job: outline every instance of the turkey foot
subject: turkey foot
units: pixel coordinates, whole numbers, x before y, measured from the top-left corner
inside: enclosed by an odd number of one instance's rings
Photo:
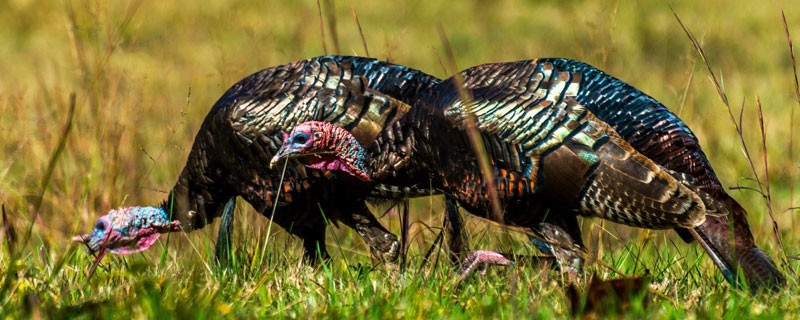
[[[460,279],[463,281],[476,267],[483,267],[480,273],[483,277],[486,273],[489,265],[499,265],[508,266],[513,264],[513,262],[505,257],[501,254],[496,252],[485,250],[478,250],[469,254],[465,260],[461,263],[461,275]]]

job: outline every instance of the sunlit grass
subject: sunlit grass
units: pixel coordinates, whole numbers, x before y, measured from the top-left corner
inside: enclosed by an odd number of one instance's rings
[[[267,221],[242,202],[237,207],[232,268],[224,269],[213,264],[215,224],[192,234],[172,234],[144,254],[107,257],[92,279],[86,278],[93,259],[83,248],[71,246],[69,236],[88,229],[99,215],[121,205],[160,203],[182,168],[198,128],[213,102],[238,79],[263,68],[323,54],[316,1],[281,2],[223,1],[188,5],[182,2],[81,0],[63,1],[12,0],[0,4],[0,198],[17,236],[15,243],[0,234],[0,276],[8,284],[0,301],[0,313],[13,318],[24,316],[245,317],[495,318],[566,317],[569,309],[561,274],[522,263],[459,283],[443,252],[435,251],[425,264],[421,259],[438,234],[443,215],[442,198],[412,200],[411,215],[434,229],[415,223],[410,225],[411,246],[406,273],[373,265],[365,245],[352,230],[330,228],[328,243],[333,258],[327,266],[303,266],[301,244],[277,229],[264,250]],[[334,33],[341,54],[370,54],[445,77],[439,57],[446,57],[437,28],[440,24],[449,38],[456,64],[461,68],[483,63],[556,56],[584,60],[636,86],[672,108],[695,131],[724,185],[757,188],[752,171],[764,173],[756,96],[760,97],[765,128],[772,210],[788,256],[800,255],[797,205],[798,129],[795,81],[780,10],[784,8],[790,33],[800,36],[800,13],[791,2],[681,2],[669,3],[702,45],[722,88],[735,109],[745,101],[741,135],[755,161],[753,170],[742,152],[741,143],[703,63],[665,3],[657,1],[639,3],[579,1],[539,4],[511,0],[490,2],[345,2],[321,1],[324,20],[337,19],[335,32],[325,24],[327,53],[335,54]],[[643,231],[587,219],[583,221],[585,242],[605,263],[628,275],[651,274],[654,289],[669,299],[651,297],[645,310],[633,310],[655,318],[709,318],[788,317],[800,310],[796,277],[783,266],[791,287],[779,294],[755,296],[732,290],[697,246],[686,245],[670,231]],[[757,243],[778,261],[783,252],[775,242],[766,204],[756,191],[730,191],[746,207]],[[475,219],[467,218],[473,246],[535,254],[522,235],[506,234]],[[72,129],[65,135],[71,92],[77,97]],[[397,235],[401,227],[397,215],[390,214],[380,220]],[[621,277],[610,269],[594,265],[600,277]],[[66,140],[48,178],[48,167],[62,139]],[[33,227],[30,243],[20,243],[29,225]],[[31,220],[42,193],[38,219]],[[8,244],[20,255],[12,260]],[[357,13],[363,37],[350,9]],[[800,262],[788,259],[796,271]]]

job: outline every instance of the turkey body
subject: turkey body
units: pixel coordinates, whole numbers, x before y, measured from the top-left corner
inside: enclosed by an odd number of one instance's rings
[[[635,150],[607,124],[574,99],[579,89],[580,73],[573,79],[570,73],[553,73],[551,65],[532,62],[521,66],[496,64],[486,72],[475,72],[487,67],[481,66],[463,71],[464,86],[469,93],[466,102],[457,89],[458,83],[453,79],[444,82],[424,100],[434,112],[441,112],[443,119],[456,126],[431,125],[430,137],[448,137],[439,149],[430,149],[426,157],[431,157],[446,189],[464,205],[478,212],[487,212],[489,199],[481,171],[470,151],[473,147],[462,132],[467,128],[466,118],[472,115],[493,169],[500,201],[510,223],[526,224],[525,217],[535,216],[540,212],[555,209],[604,218],[627,225],[650,228],[693,227],[703,222],[707,211],[714,213],[717,208],[705,208],[718,205],[706,195],[695,192],[684,178],[663,168]]]
[[[324,243],[326,222],[320,210],[333,222],[342,222],[356,230],[379,257],[391,260],[396,256],[397,242],[395,236],[382,227],[366,208],[363,198],[370,191],[351,187],[333,175],[292,163],[287,165],[284,179],[280,186],[281,168],[270,169],[270,159],[282,143],[281,132],[288,132],[296,124],[311,120],[330,121],[357,133],[366,141],[374,140],[383,127],[392,123],[408,111],[396,107],[414,103],[419,94],[437,83],[438,79],[412,69],[368,58],[332,56],[325,56],[269,68],[249,76],[232,86],[216,103],[206,117],[197,135],[186,164],[163,207],[173,218],[180,221],[184,231],[201,228],[220,215],[226,203],[239,195],[263,215],[269,217],[273,206],[277,205],[274,222],[303,240],[307,257],[327,256]],[[275,198],[279,187],[280,196]]]
[[[540,59],[525,61],[482,65],[460,72],[461,79],[450,78],[439,85],[421,102],[438,117],[429,118],[428,132],[421,132],[421,157],[430,159],[428,165],[446,192],[470,212],[487,216],[491,209],[487,187],[467,135],[463,132],[469,125],[466,119],[472,116],[491,164],[505,223],[534,228],[541,222],[551,223],[567,232],[581,246],[575,215],[596,216],[632,226],[651,228],[675,228],[685,238],[691,228],[708,247],[709,254],[716,257],[723,272],[742,267],[752,288],[784,286],[785,280],[772,261],[755,245],[746,220],[746,213],[723,189],[693,133],[680,119],[651,97],[587,64],[565,59]],[[465,99],[459,89],[461,85],[469,95]]]

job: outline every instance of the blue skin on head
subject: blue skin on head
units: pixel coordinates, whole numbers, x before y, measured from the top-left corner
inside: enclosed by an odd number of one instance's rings
[[[316,134],[312,139],[312,128],[309,126],[303,126],[302,124],[293,130],[291,135],[284,132],[283,137],[284,143],[281,149],[275,156],[274,161],[282,154],[289,155],[296,157],[304,154],[312,150],[314,146],[314,138],[319,138],[321,134]]]
[[[106,215],[99,218],[90,234],[75,236],[73,240],[87,244],[91,251],[99,251],[103,246],[113,253],[126,254],[142,251],[150,247],[162,233],[179,230],[179,223],[175,221],[170,221],[165,211],[158,207],[124,207],[116,210],[112,210]]]

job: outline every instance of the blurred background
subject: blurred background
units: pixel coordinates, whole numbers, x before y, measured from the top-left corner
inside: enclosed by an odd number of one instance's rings
[[[484,63],[547,57],[565,57],[585,61],[631,84],[659,100],[681,117],[695,132],[724,185],[758,188],[736,131],[703,63],[674,17],[671,7],[702,45],[736,113],[743,103],[742,133],[762,184],[766,178],[756,102],[760,96],[764,116],[771,206],[788,254],[799,254],[797,225],[800,211],[788,209],[800,205],[800,194],[797,189],[800,119],[791,60],[781,16],[784,8],[791,33],[800,39],[800,12],[793,1],[571,1],[541,2],[508,0],[486,1],[321,1],[325,38],[321,35],[317,1],[249,1],[227,0],[203,2],[75,0],[57,1],[7,0],[0,3],[0,201],[18,228],[28,225],[44,184],[48,184],[34,229],[32,248],[43,246],[54,252],[69,246],[68,236],[88,230],[98,216],[122,205],[154,205],[163,200],[183,166],[197,130],[211,106],[236,81],[263,68],[326,54],[367,55],[418,69],[442,78],[447,76],[439,60],[445,56],[437,28],[440,24],[447,34],[459,69]],[[630,241],[652,238],[657,243],[676,242],[678,250],[688,250],[672,231],[650,232],[605,223],[584,219],[585,239],[592,249],[620,250]],[[731,191],[747,210],[757,243],[778,260],[782,259],[770,225],[767,204],[757,191]],[[413,200],[412,218],[434,226],[441,226],[442,198]],[[264,230],[267,219],[258,217],[249,206],[240,205],[236,220],[237,232]],[[53,167],[52,178],[46,183],[48,165],[68,122],[69,96],[73,91],[77,98],[72,128]],[[343,249],[368,259],[366,247],[351,230],[335,230]],[[480,220],[467,219],[474,239],[492,246],[499,234]],[[216,225],[190,235],[210,257],[216,232]],[[437,233],[415,224],[411,232],[421,247],[413,246],[411,252],[423,252]],[[300,242],[288,239],[281,230],[277,244],[293,246],[292,254],[301,255]],[[397,233],[399,229],[397,215],[389,214],[381,220]],[[363,45],[354,14],[358,16],[367,48]],[[499,241],[501,247],[515,244]]]

